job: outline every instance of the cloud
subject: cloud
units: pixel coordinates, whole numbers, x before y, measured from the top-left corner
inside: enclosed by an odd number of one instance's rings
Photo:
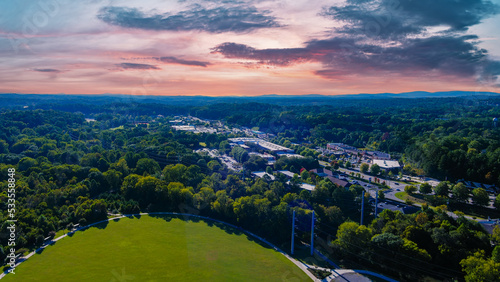
[[[159,70],[160,68],[154,65],[146,64],[128,63],[120,63],[115,65],[119,67],[119,68],[126,69],[147,70]]]
[[[243,5],[234,5],[226,7],[205,8],[199,5],[192,5],[190,10],[181,11],[176,14],[162,13],[164,14],[151,13],[147,14],[142,12],[135,8],[119,7],[110,6],[102,8],[99,12],[97,17],[101,20],[109,24],[123,27],[149,30],[182,31],[188,31],[193,30],[213,33],[234,32],[239,33],[251,31],[256,29],[265,28],[279,27],[280,25],[273,16],[269,16],[269,11],[259,11],[255,7]]]
[[[36,68],[32,70],[39,72],[52,73],[60,73],[61,71],[57,69],[46,68],[44,69]]]
[[[215,54],[221,54],[227,58],[232,58],[256,60],[260,64],[279,66],[288,66],[296,63],[309,61],[313,58],[307,49],[303,48],[275,49],[263,49],[259,50],[249,46],[241,44],[226,42],[211,49],[211,52]]]
[[[324,70],[316,71],[315,74],[328,78],[334,78],[340,74],[380,74],[380,72],[414,75],[421,75],[431,71],[436,71],[444,75],[453,75],[463,77],[468,77],[480,74],[488,76],[499,75],[499,63],[487,60],[487,51],[477,47],[476,36],[433,36],[435,37],[407,39],[404,43],[393,46],[381,46],[374,44],[363,43],[351,38],[338,37],[322,40],[314,40],[307,42],[305,48],[281,49],[256,49],[246,45],[231,43],[224,43],[213,48],[211,52],[221,54],[227,58],[253,60],[260,64],[278,66],[286,66],[306,62],[318,62],[325,66]]]
[[[211,49],[213,53],[222,54],[225,58],[251,60],[260,65],[287,66],[307,62],[321,63],[324,68],[313,73],[324,78],[335,79],[347,75],[404,75],[412,77],[425,76],[431,73],[446,76],[450,75],[462,78],[477,78],[481,80],[495,80],[500,73],[500,62],[492,61],[488,56],[487,50],[478,47],[478,36],[465,33],[469,27],[498,12],[498,7],[490,2],[481,0],[450,0],[436,1],[424,0],[420,1],[400,0],[348,0],[345,4],[324,8],[322,15],[347,23],[336,29],[334,36],[326,39],[313,39],[305,43],[303,48],[257,49],[247,45],[229,42],[218,45]],[[429,28],[441,28],[433,33]]]
[[[395,39],[412,35],[416,35],[427,32],[431,27],[442,27],[448,32],[466,31],[470,26],[478,24],[484,19],[499,12],[499,6],[487,0],[421,0],[417,1],[411,0],[349,0],[343,5],[338,5],[324,8],[320,15],[345,22],[345,25],[336,30],[339,32],[351,35]]]
[[[198,61],[192,60],[187,60],[179,59],[175,57],[169,56],[165,57],[159,57],[153,58],[164,63],[171,64],[177,64],[191,66],[195,66],[206,67],[212,64],[209,62]]]

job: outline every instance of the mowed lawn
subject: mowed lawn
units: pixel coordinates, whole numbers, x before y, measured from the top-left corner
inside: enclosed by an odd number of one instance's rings
[[[16,268],[16,275],[10,274],[1,280],[6,281],[163,281],[310,281],[307,275],[281,254],[249,237],[245,234],[221,224],[200,220],[192,221],[174,217],[141,216],[140,218],[125,218],[75,233],[72,237],[64,238],[52,246],[47,247],[41,254],[37,254]]]

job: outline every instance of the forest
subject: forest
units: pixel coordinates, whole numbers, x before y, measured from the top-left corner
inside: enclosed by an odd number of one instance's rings
[[[500,116],[499,98],[487,97],[483,99],[451,98],[356,100],[317,105],[310,103],[283,105],[252,102],[248,103],[188,104],[178,106],[154,103],[106,103],[82,106],[53,102],[26,108],[19,106],[0,109],[0,200],[1,209],[0,258],[4,260],[8,252],[7,209],[9,169],[15,168],[16,216],[18,221],[16,247],[19,254],[42,245],[47,237],[55,237],[57,232],[101,220],[112,214],[163,211],[175,211],[205,215],[235,224],[258,234],[281,246],[290,246],[291,212],[295,210],[300,224],[307,226],[312,210],[317,214],[316,234],[323,252],[346,267],[369,268],[402,280],[429,277],[445,280],[491,281],[500,279],[500,228],[490,235],[477,223],[461,216],[455,219],[446,214],[446,206],[437,208],[424,207],[417,214],[407,215],[398,212],[384,211],[376,219],[366,197],[365,204],[365,225],[358,225],[361,212],[361,198],[368,196],[358,184],[345,189],[311,173],[310,181],[316,183],[316,189],[311,192],[299,188],[296,182],[276,173],[274,180],[250,177],[249,170],[266,169],[260,157],[249,157],[235,149],[227,151],[242,161],[248,170],[243,173],[231,172],[215,158],[192,151],[201,148],[226,148],[227,139],[243,134],[197,134],[173,130],[168,121],[176,115],[189,114],[200,118],[219,120],[231,126],[243,126],[274,134],[274,142],[304,151],[326,146],[329,142],[342,142],[360,148],[367,148],[388,152],[405,163],[405,171],[417,175],[423,174],[449,180],[465,179],[500,186],[500,130],[493,122],[494,117]],[[298,172],[318,168],[317,154],[301,159],[282,157],[276,164],[277,168]],[[310,234],[304,231],[298,234],[306,243]]]

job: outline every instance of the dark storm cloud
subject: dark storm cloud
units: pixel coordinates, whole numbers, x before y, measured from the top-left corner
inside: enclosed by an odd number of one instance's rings
[[[156,67],[158,66],[147,64],[128,63],[120,63],[122,64],[117,64],[115,65],[123,69],[128,69],[147,70],[151,70],[149,69],[155,70],[159,70],[160,68]]]
[[[61,72],[60,70],[47,68],[45,69],[35,68],[34,71],[41,72],[53,73],[57,73]]]
[[[190,10],[182,11],[176,14],[146,14],[134,8],[118,7],[105,7],[101,9],[97,17],[106,23],[123,27],[151,30],[186,31],[190,30],[205,31],[212,33],[233,32],[240,33],[262,28],[279,27],[280,25],[273,17],[268,15],[269,11],[258,11],[255,7],[242,5],[231,6],[227,7],[205,8],[199,5],[193,5]]]
[[[153,58],[164,63],[173,64],[178,64],[182,65],[195,66],[206,67],[212,64],[209,62],[200,61],[190,60],[185,60],[176,58],[176,57],[169,56],[167,57],[161,57]]]

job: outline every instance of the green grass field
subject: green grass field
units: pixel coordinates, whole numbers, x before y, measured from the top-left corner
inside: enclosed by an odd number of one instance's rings
[[[5,281],[177,281],[310,281],[307,275],[281,254],[241,232],[221,224],[195,219],[187,221],[180,218],[165,216],[142,216],[139,218],[125,218],[75,233],[72,237],[65,238],[46,248],[41,254],[37,254],[16,268],[16,274],[9,274],[1,280]]]

